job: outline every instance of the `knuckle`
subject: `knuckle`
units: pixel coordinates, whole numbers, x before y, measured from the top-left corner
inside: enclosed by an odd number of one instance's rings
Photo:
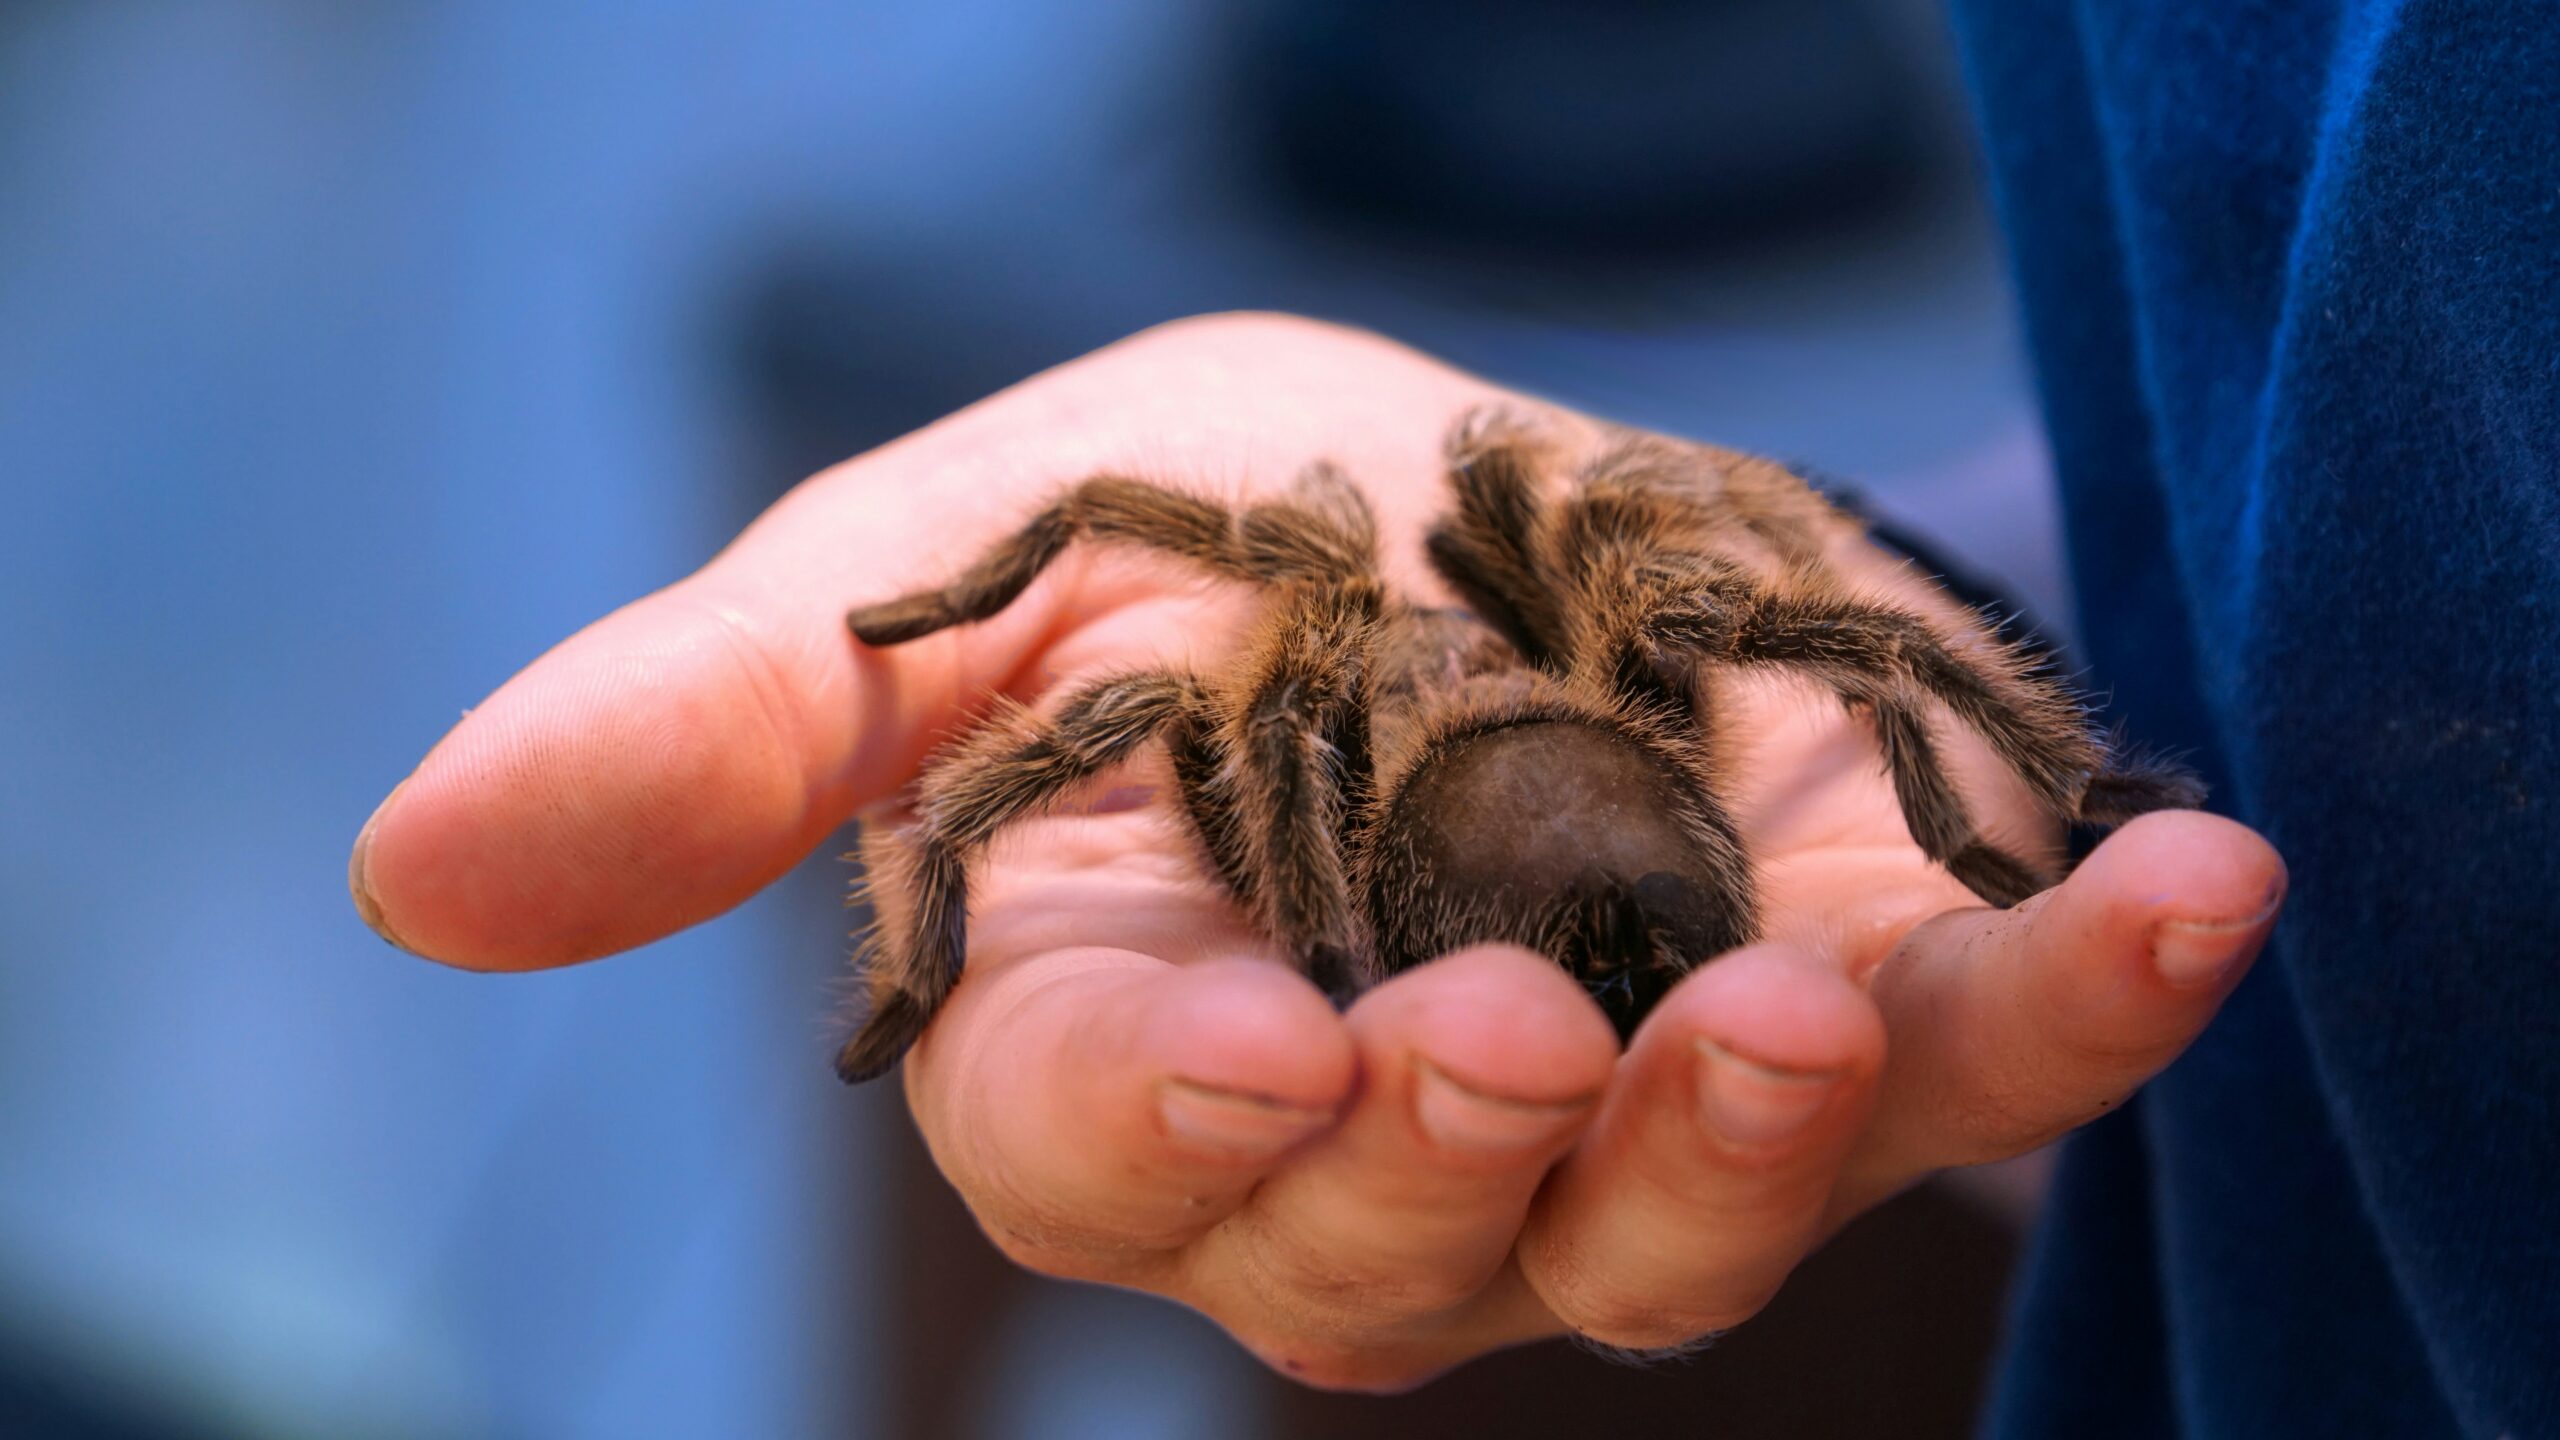
[[[1235,1337],[1248,1352],[1275,1373],[1308,1387],[1332,1392],[1373,1395],[1391,1395],[1415,1389],[1447,1368],[1448,1361],[1429,1359],[1405,1346],[1386,1346],[1307,1336],[1234,1331]]]
[[[1746,1321],[1767,1303],[1769,1288],[1733,1298],[1665,1294],[1661,1289],[1628,1283],[1625,1276],[1600,1271],[1568,1248],[1548,1243],[1524,1254],[1524,1269],[1540,1299],[1562,1324],[1582,1339],[1613,1349],[1643,1352],[1688,1346],[1703,1337],[1720,1333]]]
[[[1199,340],[1247,344],[1275,338],[1349,338],[1363,333],[1337,323],[1284,311],[1246,309],[1200,313],[1157,323],[1133,334],[1124,344],[1166,340]]]
[[[1671,1199],[1681,1213],[1718,1230],[1762,1232],[1785,1228],[1808,1211],[1818,1210],[1834,1174],[1819,1134],[1800,1136],[1774,1144],[1738,1145],[1711,1133],[1684,1149],[1665,1143],[1636,1146],[1623,1158],[1629,1182]]]
[[[1482,1286],[1477,1276],[1453,1274],[1426,1266],[1345,1265],[1332,1262],[1308,1248],[1265,1238],[1249,1248],[1250,1272],[1256,1292],[1275,1309],[1304,1318],[1310,1325],[1328,1330],[1367,1328],[1445,1312],[1469,1300]]]
[[[1163,322],[1139,331],[1111,345],[1102,354],[1115,357],[1135,357],[1161,351],[1177,351],[1193,357],[1213,356],[1249,375],[1285,375],[1309,362],[1421,365],[1419,354],[1373,331],[1333,321],[1280,311],[1244,310],[1200,314]]]
[[[1373,1278],[1366,1288],[1372,1305],[1388,1314],[1400,1316],[1425,1316],[1445,1313],[1463,1305],[1483,1289],[1482,1279],[1476,1275],[1417,1270],[1407,1274]]]
[[[2000,1158],[2021,1143],[2033,1143],[2052,1128],[2037,1115],[2024,1093],[2014,1086],[1988,1086],[1970,1089],[1949,1101],[1939,1113],[1940,1142],[1931,1160],[1938,1165],[1959,1165],[1979,1163]]]
[[[2183,1049],[2189,1036],[2182,1032],[2165,1038],[2151,1027],[2132,1031],[2114,1025],[2085,1023],[2077,1025],[2058,1025],[2054,1031],[2060,1052],[2061,1068],[2084,1080],[2093,1075],[2114,1078],[2127,1075],[2145,1075],[2163,1066]]]
[[[1295,1333],[1318,1335],[1372,1335],[1457,1309],[1481,1291],[1488,1276],[1450,1266],[1369,1256],[1346,1261],[1324,1245],[1310,1243],[1266,1223],[1249,1222],[1237,1229],[1239,1272],[1258,1312],[1285,1318]]]
[[[1006,1260],[1035,1273],[1058,1279],[1128,1283],[1161,1253],[1160,1248],[1088,1216],[1073,1214],[1060,1205],[1027,1203],[1019,1196],[989,1189],[974,1193],[964,1187],[961,1195],[983,1232]]]
[[[1763,1144],[1736,1143],[1711,1132],[1698,1155],[1659,1157],[1650,1177],[1673,1195],[1684,1195],[1690,1208],[1730,1223],[1765,1223],[1768,1216],[1800,1209],[1804,1191],[1820,1188],[1830,1175],[1822,1164],[1824,1135],[1810,1132]]]
[[[1577,1335],[1590,1342],[1616,1350],[1639,1353],[1679,1349],[1734,1328],[1759,1310],[1759,1305],[1695,1309],[1683,1306],[1652,1304],[1626,1297],[1587,1295],[1569,1312],[1559,1310],[1559,1318]]]
[[[2051,1141],[2111,1110],[2133,1087],[2133,1083],[2094,1083],[2088,1066],[2065,1066],[2032,1072],[1982,1073],[1944,1097],[1936,1109],[1937,1144],[1932,1159],[1936,1165],[1968,1165],[2000,1160]]]
[[[2049,1104],[2040,1104],[2048,1084],[2020,1071],[1984,1066],[1939,1094],[1934,1108],[1939,1131],[1960,1150],[1996,1150],[2016,1138],[2045,1128],[2043,1113]]]
[[[1106,1253],[1083,1245],[1066,1243],[982,1220],[981,1227],[992,1244],[1008,1261],[1025,1270],[1055,1279],[1089,1281],[1106,1280],[1119,1273],[1120,1267],[1111,1263]]]
[[[1678,1306],[1590,1283],[1571,1283],[1544,1292],[1543,1298],[1557,1317],[1574,1334],[1608,1347],[1639,1351],[1683,1344],[1703,1333],[1723,1328],[1717,1317],[1695,1316]]]

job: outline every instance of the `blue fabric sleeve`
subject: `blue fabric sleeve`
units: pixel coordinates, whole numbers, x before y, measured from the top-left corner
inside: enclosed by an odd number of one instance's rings
[[[2218,784],[2220,806],[2267,832],[2292,866],[2293,896],[2271,953],[2199,1046],[2125,1111],[2073,1142],[2015,1326],[1992,1433],[2008,1436],[2560,1435],[2560,624],[2560,14],[2537,0],[2245,3],[2228,0],[1957,0],[1956,8],[2059,470],[2089,655],[2139,738],[2193,748]]]

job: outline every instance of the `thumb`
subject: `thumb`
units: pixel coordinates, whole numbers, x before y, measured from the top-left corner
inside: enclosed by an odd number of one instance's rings
[[[1889,1059],[1876,1119],[1849,1170],[1842,1201],[1851,1211],[1931,1170],[2004,1158],[2034,1148],[2112,1108],[2191,1044],[2264,946],[2287,883],[2283,862],[2262,838],[2235,822],[2198,812],[2163,812],[2138,819],[2108,838],[2065,883],[2011,910],[1951,912],[1913,931],[1875,973],[1872,993],[1887,1022]]]

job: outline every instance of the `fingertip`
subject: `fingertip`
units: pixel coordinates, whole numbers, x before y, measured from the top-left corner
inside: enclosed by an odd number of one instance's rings
[[[2289,878],[2282,859],[2267,841],[2236,821],[2197,812],[2161,812],[2139,818],[2112,836],[2036,910],[2027,934],[2031,944],[2060,962],[2053,969],[2067,989],[2110,996],[2129,967],[2183,997],[2214,994],[2238,978],[2259,951],[2281,907]]]
[[[1250,1310],[1282,1305],[1322,1329],[1361,1330],[1451,1317],[1483,1291],[1511,1254],[1532,1198],[1556,1161],[1575,1143],[1599,1108],[1616,1056],[1615,1036],[1596,1007],[1550,960],[1514,946],[1476,946],[1401,972],[1360,997],[1341,1022],[1359,1050],[1358,1093],[1338,1127],[1253,1191],[1251,1226],[1223,1231],[1195,1260],[1200,1294],[1232,1296]]]
[[[1178,966],[1128,951],[1062,951],[959,989],[941,1026],[916,1051],[922,1064],[910,1066],[910,1092],[924,1115],[959,1101],[1017,1107],[1028,1097],[1071,1096],[1089,1124],[1148,1108],[1133,1101],[1172,1083],[1247,1101],[1331,1114],[1345,1106],[1357,1084],[1358,1059],[1343,1020],[1311,984],[1279,963],[1253,959],[1212,960]]]
[[[1881,1068],[1885,1044],[1885,1023],[1868,994],[1836,969],[1805,951],[1780,943],[1762,943],[1729,953],[1705,966],[1673,990],[1638,1033],[1638,1047],[1668,1043],[1684,1049],[1700,1040],[1768,1067],[1796,1072],[1871,1075]]]
[[[396,801],[402,787],[395,787],[368,817],[351,847],[348,864],[347,883],[351,900],[361,921],[385,942],[410,954],[419,953],[393,930],[380,903],[373,894],[368,873],[372,841],[381,817]]]
[[[1303,977],[1273,961],[1238,958],[1206,961],[1173,968],[1154,979],[1128,1038],[1130,1053],[1144,1057],[1147,1067],[1187,1082],[1231,1092],[1265,1096],[1283,1104],[1331,1111],[1344,1105],[1357,1081],[1358,1059],[1351,1033],[1325,996]],[[1093,1053],[1098,1040],[1106,1051],[1117,1042],[1098,1026],[1080,1049],[1085,1059],[1108,1063]]]
[[[1512,944],[1470,946],[1394,977],[1360,999],[1346,1016],[1352,1033],[1367,1050],[1411,1053],[1477,1091],[1534,1104],[1562,1104],[1588,1100],[1605,1086],[1620,1054],[1616,1035],[1605,1014],[1574,979],[1549,957]]]
[[[1011,1257],[1046,1273],[1115,1280],[1217,1225],[1283,1157],[1336,1126],[1354,1088],[1356,1071],[1340,1021],[1304,981],[1268,962],[1206,962],[1181,968],[1134,951],[1095,948],[1053,952],[965,983],[906,1065],[907,1092],[918,1124],[938,1162]]]
[[[2234,821],[2196,812],[2156,812],[2115,831],[2064,883],[2007,912],[1953,911],[1916,928],[1877,972],[1873,995],[1892,1021],[1894,1076],[1858,1161],[1859,1184],[1843,1194],[1872,1199],[1930,1168],[2005,1158],[2042,1144],[2112,1107],[2182,1052],[2204,1028],[2262,948],[2282,903],[2287,876],[2282,860],[2265,840]]]
[[[628,949],[719,914],[748,897],[807,853],[833,821],[812,804],[810,765],[715,617],[643,602],[591,627],[511,680],[451,731],[379,808],[351,856],[351,886],[367,922],[405,949],[464,969],[506,971],[562,965]]]
[[[1580,1333],[1614,1345],[1643,1347],[1678,1343],[1754,1314],[1804,1252],[1846,1152],[1872,1110],[1884,1044],[1880,1021],[1855,984],[1807,954],[1779,944],[1760,944],[1726,954],[1680,984],[1647,1019],[1593,1130],[1548,1186],[1519,1251],[1525,1276],[1549,1309]]]
[[[2289,872],[2271,843],[2243,824],[2201,811],[2166,811],[2138,817],[2106,838],[2061,888],[2075,897],[2100,893],[2117,910],[2140,910],[2146,921],[2218,924],[2249,919],[2278,907],[2285,892]]]

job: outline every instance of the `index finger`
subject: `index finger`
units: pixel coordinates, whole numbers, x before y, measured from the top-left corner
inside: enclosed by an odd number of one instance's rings
[[[1433,498],[1438,419],[1492,395],[1483,384],[1376,338],[1280,317],[1223,317],[1162,328],[1048,374],[801,485],[702,571],[589,627],[531,665],[470,714],[384,802],[355,844],[348,877],[360,914],[395,945],[466,968],[513,970],[565,964],[627,949],[723,913],[781,875],[859,808],[902,786],[933,742],[986,693],[1013,688],[1067,623],[1068,588],[1045,578],[995,618],[882,652],[854,646],[841,624],[847,605],[916,589],[1020,520],[1033,493],[1087,472],[1136,460],[1217,484],[1244,466],[1285,474],[1322,452],[1356,463],[1390,533],[1414,531]]]
[[[571,963],[629,948],[722,913],[781,875],[858,808],[894,790],[970,698],[1007,685],[1053,623],[1058,587],[1044,584],[991,622],[885,653],[853,646],[841,623],[847,599],[888,589],[877,571],[931,548],[927,537],[973,531],[1018,488],[999,477],[956,475],[922,436],[822,475],[796,490],[705,569],[582,630],[515,676],[461,722],[375,812],[350,857],[350,886],[366,922],[404,949],[470,968],[512,970]],[[935,483],[917,483],[920,465],[938,470]]]

